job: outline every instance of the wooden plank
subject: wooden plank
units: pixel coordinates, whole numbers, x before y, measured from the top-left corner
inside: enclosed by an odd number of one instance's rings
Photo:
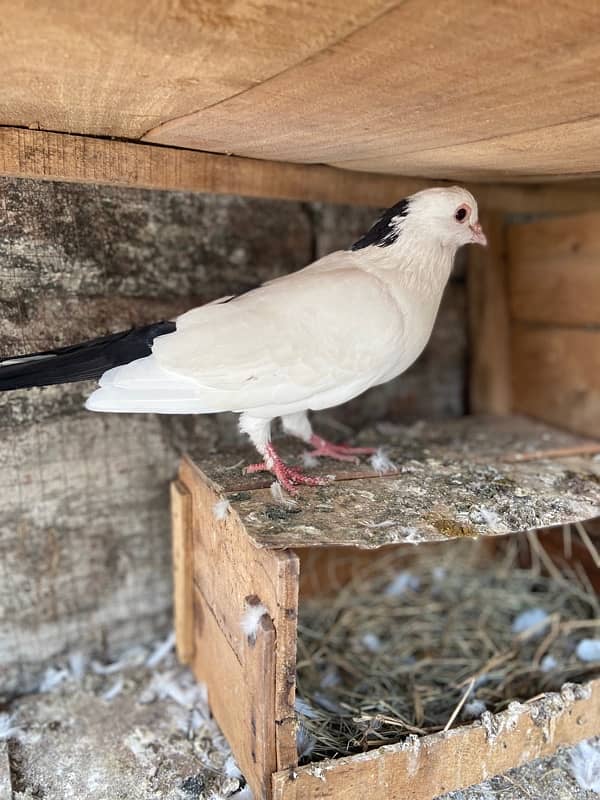
[[[192,499],[196,652],[193,664],[196,675],[207,684],[214,714],[229,740],[240,767],[256,794],[266,790],[264,781],[276,768],[285,769],[297,764],[294,703],[295,693],[295,646],[298,594],[298,559],[292,552],[258,549],[247,535],[237,513],[232,508],[222,520],[216,518],[213,505],[224,497],[216,491],[212,482],[185,458],[180,468],[180,478],[190,492]],[[261,603],[266,610],[273,635],[259,650],[241,626],[249,605]]]
[[[197,620],[196,629],[198,654],[194,662],[194,673],[207,684],[210,708],[228,741],[237,762],[256,798],[266,800],[271,796],[269,777],[277,768],[275,713],[275,663],[276,635],[271,619],[265,615],[258,624],[256,634],[252,642],[245,640],[242,653],[236,653],[231,647],[210,603],[206,601],[200,590],[195,588],[194,611]]]
[[[505,225],[502,215],[481,213],[481,221],[488,238],[488,248],[471,248],[469,255],[468,285],[470,334],[470,373],[469,388],[471,413],[509,414],[511,407],[510,360],[510,325],[508,303],[507,265],[505,255]]]
[[[171,487],[172,549],[174,589],[174,610],[177,656],[182,663],[187,664],[192,660],[195,652],[193,606],[193,552],[191,494],[180,481],[173,481]]]
[[[600,10],[581,0],[564,7],[547,0],[528,5],[507,0],[488,4],[470,0],[459,4],[450,0],[406,0],[319,54],[223,102],[162,124],[145,135],[147,141],[259,158],[307,163],[328,163],[355,169],[402,174],[427,174],[462,179],[466,168],[471,176],[489,179],[510,175],[599,173],[595,145],[600,123],[589,111],[598,107],[600,92],[597,76],[600,66]]]
[[[460,143],[447,145],[386,157],[385,161],[368,157],[361,160],[349,159],[332,165],[358,170],[383,171],[389,174],[402,174],[409,170],[412,174],[437,178],[500,182],[511,181],[541,180],[558,176],[576,178],[584,175],[597,176],[599,172],[597,143],[600,132],[600,118],[583,118],[573,122],[561,122],[543,127]]]
[[[585,435],[600,436],[600,330],[592,330],[539,326],[517,322],[513,325],[512,346],[512,376],[513,398],[515,410]]]
[[[519,320],[581,326],[600,323],[600,213],[589,213],[580,215],[545,219],[523,224],[513,224],[508,227],[508,240],[510,303],[512,316]]]
[[[410,738],[401,744],[382,747],[360,755],[322,762],[298,768],[293,775],[288,772],[279,772],[273,776],[273,800],[320,800],[325,798],[342,797],[346,800],[363,800],[367,786],[369,796],[389,800],[431,800],[439,795],[477,783],[536,758],[552,754],[559,746],[573,744],[600,733],[600,680],[595,680],[583,687],[564,687],[560,694],[550,694],[536,701],[525,704],[516,703],[498,715],[486,715],[484,721],[418,739]]]
[[[400,198],[434,185],[440,185],[440,181],[354,171],[319,165],[305,165],[219,155],[152,145],[14,128],[0,128],[0,175],[49,180],[168,190],[316,201],[361,206],[384,207],[392,205]],[[600,183],[591,179],[542,185],[538,184],[510,185],[466,184],[475,195],[481,207],[518,213],[570,213],[600,208]]]
[[[185,3],[155,0],[150,7],[142,0],[108,0],[101,7],[91,2],[77,3],[60,0],[49,5],[27,0],[16,5],[2,2],[2,47],[4,79],[0,97],[0,124],[41,127],[46,129],[131,138],[137,138],[163,121],[216,104],[300,63],[373,19],[393,5],[393,0],[328,0],[315,7],[313,3],[274,4],[266,0],[247,0],[225,5],[219,0]]]

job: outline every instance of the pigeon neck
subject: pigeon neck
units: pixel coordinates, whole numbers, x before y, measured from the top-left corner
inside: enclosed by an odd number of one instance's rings
[[[388,282],[404,289],[409,289],[417,293],[436,297],[441,295],[450,276],[456,250],[431,240],[423,241],[423,237],[411,236],[407,230],[393,245],[385,248],[375,247],[371,248],[370,268]]]

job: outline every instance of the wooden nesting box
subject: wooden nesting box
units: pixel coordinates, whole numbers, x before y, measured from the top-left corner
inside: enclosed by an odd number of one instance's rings
[[[501,536],[534,527],[552,526],[596,516],[600,502],[600,464],[593,458],[600,450],[598,443],[519,417],[473,417],[449,422],[385,427],[386,444],[401,471],[381,476],[360,465],[337,472],[333,486],[302,490],[301,503],[291,508],[278,504],[270,493],[268,476],[241,476],[240,465],[252,457],[246,447],[198,462],[187,456],[172,487],[177,645],[179,656],[208,687],[210,704],[256,797],[360,800],[366,790],[375,797],[428,800],[443,792],[475,783],[566,744],[600,733],[600,679],[514,707],[486,721],[385,747],[362,754],[298,767],[294,705],[298,598],[344,581],[363,563],[384,549],[452,540],[457,537]],[[255,632],[244,632],[241,620],[253,605],[264,611]],[[284,442],[288,457],[293,458],[294,444]],[[362,433],[362,441],[377,434],[375,429]]]

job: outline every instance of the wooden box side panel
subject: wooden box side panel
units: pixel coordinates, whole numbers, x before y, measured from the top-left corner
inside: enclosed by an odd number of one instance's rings
[[[275,770],[293,767],[297,764],[294,705],[297,609],[298,605],[298,560],[293,552],[257,548],[249,538],[236,512],[229,508],[223,518],[215,510],[215,504],[223,498],[217,487],[185,458],[181,466],[179,479],[190,494],[193,540],[194,655],[192,665],[196,676],[207,684],[211,709],[229,741],[240,767],[257,797],[267,796],[270,790],[270,776]],[[249,632],[244,623],[253,610],[261,607],[265,609],[255,632]]]
[[[550,694],[530,704],[515,704],[500,714],[486,716],[484,722],[377,749],[361,755],[302,766],[294,773],[280,772],[273,776],[273,800],[322,800],[333,797],[348,800],[364,800],[365,794],[384,800],[431,800],[441,794],[475,784],[539,757],[552,754],[559,746],[572,744],[600,733],[600,679],[581,687],[564,687],[560,694]]]
[[[548,219],[508,226],[509,299],[512,322],[511,335],[512,386],[514,406],[516,410],[586,435],[600,436],[600,214],[588,213],[575,216]]]

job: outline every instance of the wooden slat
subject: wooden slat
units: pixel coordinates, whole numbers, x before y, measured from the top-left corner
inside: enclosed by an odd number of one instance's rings
[[[590,682],[584,690],[576,689],[577,695],[567,688],[553,702],[552,695],[526,705],[520,705],[492,717],[487,728],[479,723],[396,745],[382,747],[361,755],[300,767],[293,776],[286,772],[280,772],[273,776],[273,800],[317,800],[340,797],[346,800],[363,800],[366,795],[387,800],[431,800],[439,795],[477,783],[531,760],[553,753],[559,745],[572,744],[600,733],[600,680]]]
[[[400,198],[441,182],[414,178],[353,171],[318,165],[304,165],[231,157],[172,148],[23,129],[0,128],[0,175],[60,181],[113,185],[163,190],[173,190],[325,202],[378,207],[390,206]],[[539,185],[508,185],[466,184],[478,199],[480,207],[519,213],[571,213],[600,208],[600,183],[590,180]]]
[[[510,351],[510,324],[508,306],[507,266],[505,256],[505,225],[501,215],[483,213],[480,218],[488,239],[488,248],[472,248],[469,254],[468,287],[470,332],[470,378],[469,382],[470,402],[470,412],[475,413],[509,414],[511,410]]]
[[[488,179],[549,174],[598,173],[598,162],[595,145],[600,123],[593,115],[600,99],[597,75],[600,68],[600,9],[583,0],[564,6],[548,0],[530,4],[508,0],[492,3],[446,0],[406,0],[312,58],[222,102],[165,123],[145,134],[148,141],[260,158],[309,163],[327,163],[354,169],[403,174],[425,174],[462,179],[467,169],[469,176]]]
[[[40,127],[44,129],[136,138],[160,123],[196,109],[210,107],[302,62],[371,21],[395,3],[391,0],[330,0],[317,4],[306,2],[279,4],[263,0],[243,0],[229,5],[217,0],[185,2],[130,0],[109,0],[101,4],[64,0],[48,3],[25,0],[17,4],[1,1],[3,79],[0,91],[0,124]]]
[[[509,226],[508,245],[510,272],[510,304],[512,316],[520,320],[582,326],[600,323],[600,213],[589,213],[581,215],[547,219]]]
[[[287,769],[297,764],[294,707],[295,644],[298,594],[298,558],[289,551],[272,551],[257,548],[246,534],[236,512],[231,510],[223,520],[216,519],[212,508],[222,496],[199,470],[184,458],[179,477],[192,496],[195,624],[195,653],[193,668],[197,677],[207,683],[211,708],[228,739],[241,769],[258,798],[268,791],[267,776],[277,769]],[[263,627],[255,644],[245,635],[241,623],[249,603],[262,603],[267,610],[269,625]]]
[[[512,346],[512,371],[513,403],[516,410],[583,434],[600,436],[600,330],[591,330],[538,326],[518,322],[513,325]]]
[[[188,665],[193,658],[195,649],[193,607],[193,559],[191,494],[181,482],[175,480],[171,485],[172,545],[174,592],[174,610],[177,654],[180,661]]]

